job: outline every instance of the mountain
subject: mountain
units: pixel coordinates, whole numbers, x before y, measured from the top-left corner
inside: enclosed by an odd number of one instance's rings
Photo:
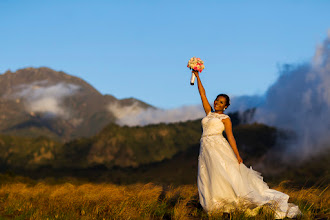
[[[120,113],[129,109],[136,112],[153,107],[134,98],[119,100],[110,95],[103,95],[90,85],[81,79],[70,75],[42,67],[44,68],[27,68],[12,72],[8,71],[0,76],[0,172],[11,172],[43,178],[47,176],[73,176],[86,178],[97,181],[108,181],[116,183],[153,182],[183,184],[195,183],[196,179],[199,144],[201,132],[200,120],[165,124],[163,123],[139,127],[120,126],[114,123],[120,117]],[[321,179],[325,185],[329,183],[329,176],[328,167],[330,155],[330,151],[325,151],[301,163],[285,161],[281,157],[285,152],[276,142],[278,136],[286,138],[288,134],[275,128],[260,124],[244,124],[250,116],[254,114],[255,109],[251,109],[242,115],[237,113],[229,114],[240,153],[246,165],[252,165],[259,171],[266,170],[267,178],[275,181],[289,179],[304,184],[307,176],[314,183]]]
[[[40,136],[46,136],[56,140],[65,141],[80,137],[87,137],[95,134],[108,124],[116,121],[117,117],[112,110],[114,108],[119,109],[129,107],[137,112],[147,108],[155,108],[143,102],[133,98],[119,100],[110,95],[103,95],[88,83],[78,77],[72,76],[61,71],[55,71],[49,68],[42,67],[40,68],[26,68],[18,70],[15,72],[8,71],[0,76],[0,133],[12,135],[37,137]]]

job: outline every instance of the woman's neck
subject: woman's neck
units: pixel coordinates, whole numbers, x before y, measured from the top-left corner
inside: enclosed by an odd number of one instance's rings
[[[220,111],[215,110],[214,112],[219,114],[223,114],[223,110],[218,110]]]

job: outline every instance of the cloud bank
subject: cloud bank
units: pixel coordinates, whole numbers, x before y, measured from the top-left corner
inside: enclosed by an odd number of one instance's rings
[[[140,107],[137,102],[131,106],[124,106],[124,107],[114,104],[109,105],[108,110],[114,113],[118,120],[117,121],[118,125],[137,126],[144,126],[150,124],[165,123],[184,122],[184,121],[200,119],[205,117],[205,113],[203,109],[202,104],[195,105],[183,106],[177,108],[171,109],[158,109],[152,108],[144,109]],[[232,98],[230,107],[226,113],[234,112],[238,111],[242,111],[259,106],[264,102],[263,96],[238,96]],[[209,100],[212,106],[213,101]]]
[[[300,158],[304,159],[313,154],[320,152],[325,148],[330,149],[330,55],[330,31],[328,31],[328,38],[316,50],[313,60],[307,63],[295,65],[286,65],[280,70],[281,74],[277,81],[270,87],[266,94],[265,103],[257,109],[254,117],[254,121],[263,123],[294,132],[296,136],[295,140],[288,143],[287,149],[286,153],[290,156],[295,155]]]
[[[205,116],[205,113],[201,105],[187,106],[183,106],[178,108],[166,110],[162,109],[156,109],[152,108],[144,109],[140,108],[136,105],[124,107],[121,107],[114,105],[109,106],[109,110],[113,112],[118,119],[117,123],[121,125],[135,126],[139,125],[140,126],[148,125],[149,124],[168,123],[184,121],[193,120],[201,118]]]
[[[13,96],[16,98],[22,98],[24,99],[27,110],[31,112],[39,112],[44,113],[50,116],[60,116],[66,118],[70,116],[69,110],[63,107],[62,103],[65,98],[75,93],[79,88],[79,86],[73,84],[65,83],[60,83],[53,85],[47,86],[47,81],[39,81],[26,85],[26,84],[18,86],[17,89],[18,90]]]

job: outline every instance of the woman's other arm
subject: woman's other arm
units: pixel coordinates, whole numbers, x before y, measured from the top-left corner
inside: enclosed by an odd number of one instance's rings
[[[225,130],[227,137],[228,141],[236,156],[239,163],[242,163],[243,161],[239,154],[237,147],[236,141],[233,134],[232,129],[232,124],[230,118],[227,118],[223,120],[223,122],[225,126]]]
[[[204,110],[206,114],[207,116],[210,111],[211,113],[211,107],[207,99],[206,95],[205,90],[201,82],[198,71],[193,70],[192,72],[194,73],[197,79],[197,83],[199,92],[202,102]]]

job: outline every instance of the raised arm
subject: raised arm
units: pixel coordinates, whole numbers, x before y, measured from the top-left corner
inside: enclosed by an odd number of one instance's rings
[[[210,111],[211,111],[211,107],[207,99],[206,95],[205,90],[201,82],[198,71],[193,70],[192,72],[194,73],[197,79],[197,83],[199,92],[202,102],[204,110],[207,116]]]
[[[223,122],[225,126],[225,130],[227,137],[228,141],[236,156],[238,161],[238,163],[242,163],[243,161],[239,154],[237,147],[237,146],[232,130],[232,124],[230,118],[227,118],[223,120]]]

